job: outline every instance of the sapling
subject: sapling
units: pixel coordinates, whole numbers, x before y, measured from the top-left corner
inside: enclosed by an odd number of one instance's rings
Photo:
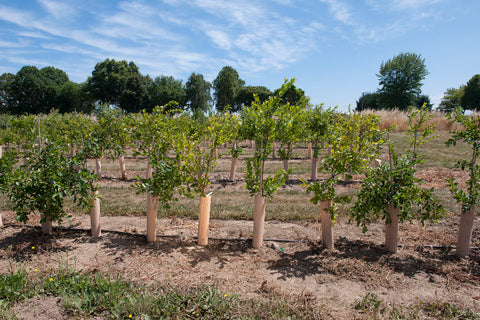
[[[461,214],[456,247],[456,256],[463,257],[470,255],[470,248],[475,212],[475,206],[480,203],[480,167],[477,163],[477,158],[480,154],[480,117],[472,115],[470,116],[465,115],[459,107],[447,116],[452,122],[452,124],[456,123],[455,131],[451,132],[452,136],[446,143],[447,146],[455,146],[459,140],[471,145],[471,160],[459,160],[455,166],[463,170],[467,170],[469,174],[469,178],[466,183],[467,187],[466,191],[460,188],[458,184],[452,176],[447,180],[449,184],[451,192],[457,202],[461,204]]]
[[[353,172],[355,173],[363,171],[367,165],[369,160],[378,150],[377,145],[382,142],[371,138],[374,134],[379,132],[378,119],[372,115],[361,115],[356,113],[350,116],[344,115],[336,115],[336,117],[331,113],[326,113],[327,121],[332,121],[327,118],[335,119],[331,125],[324,128],[325,130],[329,129],[329,145],[331,152],[326,155],[322,163],[322,170],[329,172],[332,176],[319,182],[313,182],[309,184],[303,180],[303,185],[307,187],[307,193],[313,192],[314,194],[310,201],[315,204],[320,203],[321,213],[322,243],[324,247],[331,249],[334,247],[333,232],[332,228],[336,219],[335,204],[339,204],[349,202],[350,198],[346,196],[341,196],[336,193],[335,186],[340,180],[341,175],[347,175],[347,178]],[[318,120],[317,127],[322,128],[322,121]]]
[[[395,253],[398,248],[398,224],[416,219],[423,223],[428,220],[437,221],[444,216],[445,210],[437,201],[434,195],[434,188],[428,189],[421,188],[422,181],[415,176],[417,165],[424,162],[419,156],[418,147],[434,138],[430,136],[434,131],[434,125],[426,124],[431,118],[425,105],[422,108],[409,113],[409,125],[408,134],[411,135],[410,147],[403,156],[399,156],[396,152],[392,142],[388,140],[389,161],[374,168],[367,168],[358,197],[357,201],[350,211],[352,219],[356,221],[358,225],[363,227],[363,232],[367,232],[367,225],[371,219],[383,219],[386,224],[385,247],[388,252]]]
[[[95,187],[93,184],[96,177],[86,169],[78,169],[83,160],[78,157],[69,158],[63,155],[61,148],[47,140],[44,146],[35,146],[28,152],[26,164],[14,170],[10,179],[6,194],[14,204],[14,209],[17,214],[17,220],[26,223],[31,213],[36,211],[41,214],[42,231],[46,234],[51,233],[51,222],[61,223],[63,219],[71,217],[64,211],[64,203],[67,198],[73,199],[73,203],[83,208],[91,207],[94,196]]]
[[[265,177],[265,161],[272,152],[273,142],[276,140],[281,124],[278,119],[287,117],[288,113],[288,106],[282,104],[281,98],[288,88],[293,85],[293,80],[283,83],[278,95],[270,97],[268,100],[261,102],[258,96],[255,96],[255,101],[249,106],[243,109],[242,118],[242,130],[245,137],[254,141],[256,147],[254,155],[246,159],[246,187],[249,191],[250,196],[255,196],[253,241],[253,247],[258,248],[262,246],[263,240],[266,200],[271,200],[279,187],[285,184],[290,172],[283,169],[278,170],[274,176],[270,176]]]

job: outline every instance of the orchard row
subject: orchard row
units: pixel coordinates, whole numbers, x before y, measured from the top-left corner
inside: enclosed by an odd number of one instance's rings
[[[198,241],[202,246],[208,242],[208,225],[210,209],[209,174],[217,163],[217,147],[229,143],[232,157],[231,179],[234,179],[236,162],[242,150],[237,147],[239,141],[250,140],[255,142],[255,153],[246,158],[245,182],[250,195],[255,198],[253,246],[257,248],[262,245],[266,202],[274,197],[276,191],[289,177],[288,160],[292,157],[293,145],[300,141],[308,142],[312,151],[312,167],[311,182],[303,181],[307,191],[313,193],[312,202],[320,203],[323,245],[333,247],[332,222],[335,218],[334,204],[352,200],[337,195],[335,188],[340,178],[349,179],[352,174],[364,173],[361,190],[350,212],[354,220],[365,229],[372,217],[384,219],[387,225],[385,245],[388,251],[395,252],[398,246],[398,223],[417,219],[423,222],[442,219],[445,211],[435,198],[432,189],[421,188],[421,180],[415,177],[417,164],[421,163],[421,145],[430,139],[434,127],[426,124],[431,119],[425,108],[409,112],[409,132],[412,137],[410,147],[402,156],[398,154],[390,140],[388,130],[380,130],[378,118],[370,114],[341,114],[321,106],[310,108],[282,103],[281,96],[292,85],[292,80],[284,84],[277,95],[263,102],[258,98],[239,115],[226,113],[213,115],[204,119],[194,119],[188,114],[167,112],[158,107],[151,113],[124,114],[117,110],[102,108],[96,119],[80,114],[63,114],[53,113],[43,117],[26,116],[12,117],[2,116],[0,143],[9,147],[0,161],[0,190],[13,201],[18,220],[26,222],[30,213],[36,211],[41,213],[45,233],[51,232],[51,221],[61,221],[65,216],[63,201],[69,197],[81,206],[90,207],[92,215],[92,233],[98,235],[100,231],[98,223],[99,208],[96,181],[101,175],[101,157],[122,158],[127,147],[132,147],[135,154],[147,157],[150,161],[146,178],[137,177],[134,185],[139,192],[147,192],[147,241],[156,241],[156,218],[159,205],[166,207],[180,195],[191,196],[200,194],[199,228]],[[453,145],[458,141],[464,141],[472,145],[472,159],[459,161],[459,166],[470,173],[467,191],[459,189],[455,180],[450,180],[450,188],[455,199],[462,204],[462,219],[457,246],[457,256],[469,255],[475,205],[480,201],[479,175],[476,160],[480,146],[480,121],[478,117],[468,117],[458,110],[448,116],[459,125],[446,144]],[[265,162],[276,149],[284,162],[284,168],[271,175],[265,174]],[[321,170],[332,173],[329,178],[317,181],[317,158],[321,148],[329,149],[320,163]],[[382,146],[388,146],[388,162],[372,167],[371,163],[378,158]],[[96,175],[85,169],[87,158],[98,160]],[[23,158],[22,165],[15,165],[16,161]],[[124,161],[119,162],[123,164],[122,175],[125,179]]]

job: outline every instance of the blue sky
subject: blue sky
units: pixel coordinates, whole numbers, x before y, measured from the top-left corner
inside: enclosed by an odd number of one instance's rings
[[[413,52],[421,54],[430,73],[424,81],[423,92],[437,105],[446,89],[464,84],[475,74],[480,72],[480,0],[238,0],[144,0],[122,1],[62,0],[10,1],[0,0],[0,72],[16,73],[23,65],[52,66],[65,70],[73,82],[84,82],[91,73],[96,63],[108,58],[135,62],[143,74],[152,76],[167,75],[186,81],[192,72],[203,74],[211,82],[223,66],[229,65],[235,68],[248,85],[264,85],[273,90],[279,87],[285,78],[296,77],[296,85],[304,90],[314,104],[324,103],[345,110],[349,104],[354,108],[355,102],[363,92],[374,91],[378,88],[377,73],[381,63],[402,52]]]

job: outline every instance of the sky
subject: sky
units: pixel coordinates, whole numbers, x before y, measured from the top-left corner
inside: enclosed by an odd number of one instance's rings
[[[161,75],[176,77],[185,83],[192,72],[203,74],[208,81],[213,81],[223,66],[233,66],[247,85],[265,86],[272,90],[281,86],[285,78],[295,78],[297,87],[302,88],[315,105],[322,103],[328,107],[338,106],[339,110],[354,109],[362,92],[374,92],[379,88],[377,75],[381,64],[402,52],[413,52],[421,55],[429,72],[423,83],[422,93],[429,95],[432,102],[437,106],[447,88],[463,85],[474,75],[480,72],[480,0],[187,0],[134,0],[130,1],[92,0],[0,0],[0,73],[15,73],[27,64],[39,67],[53,66],[66,72],[73,82],[85,82],[97,63],[109,59],[133,61],[144,75],[154,78]]]

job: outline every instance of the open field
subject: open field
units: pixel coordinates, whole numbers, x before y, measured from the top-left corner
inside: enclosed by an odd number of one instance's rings
[[[243,172],[245,168],[244,157],[253,151],[247,148],[241,158],[236,182],[227,181],[230,164],[229,156],[222,157],[211,176],[212,205],[209,246],[199,247],[195,243],[197,228],[198,199],[180,199],[168,211],[160,209],[156,243],[146,244],[145,195],[138,195],[131,186],[135,176],[145,174],[146,162],[143,158],[127,157],[128,180],[120,180],[118,161],[104,160],[100,192],[102,196],[102,229],[111,231],[94,240],[88,234],[89,218],[85,213],[73,211],[70,225],[65,223],[66,229],[56,230],[52,236],[42,236],[38,229],[17,225],[9,203],[2,197],[0,208],[6,227],[0,230],[0,267],[3,274],[23,270],[32,283],[33,293],[1,304],[10,308],[0,316],[9,319],[13,313],[26,318],[52,319],[45,310],[55,305],[54,318],[126,318],[147,319],[146,313],[158,318],[149,306],[154,303],[165,309],[171,308],[150,297],[169,296],[179,318],[222,318],[305,319],[478,319],[480,311],[480,249],[474,249],[469,259],[457,259],[453,255],[460,209],[450,195],[445,179],[451,175],[465,182],[466,174],[453,168],[457,160],[467,156],[468,150],[463,144],[448,150],[443,143],[450,135],[442,130],[440,137],[422,148],[426,162],[419,167],[418,174],[429,188],[433,187],[448,212],[446,218],[438,223],[402,225],[400,231],[401,249],[395,254],[387,254],[381,246],[385,226],[374,220],[365,234],[354,223],[350,223],[346,207],[340,207],[338,221],[334,229],[336,250],[324,250],[319,242],[319,207],[311,204],[300,179],[310,179],[310,165],[306,146],[299,145],[291,162],[292,175],[267,206],[265,245],[257,251],[251,248],[253,201],[244,187]],[[141,293],[142,304],[136,294],[128,295],[135,303],[124,302],[124,307],[79,308],[72,300],[79,299],[74,293],[59,292],[43,283],[76,279],[77,275],[118,275]],[[354,176],[352,181],[338,186],[340,193],[354,195],[358,190],[362,176]],[[472,245],[480,248],[480,227],[478,217],[474,229]],[[283,166],[279,159],[267,162],[267,174]],[[400,151],[406,144],[402,133],[394,133],[393,138]],[[177,297],[192,296],[187,302],[170,297],[171,292],[177,292]],[[29,224],[38,225],[39,217],[35,215]],[[320,179],[328,173],[319,173]],[[126,292],[117,298],[125,298]]]

